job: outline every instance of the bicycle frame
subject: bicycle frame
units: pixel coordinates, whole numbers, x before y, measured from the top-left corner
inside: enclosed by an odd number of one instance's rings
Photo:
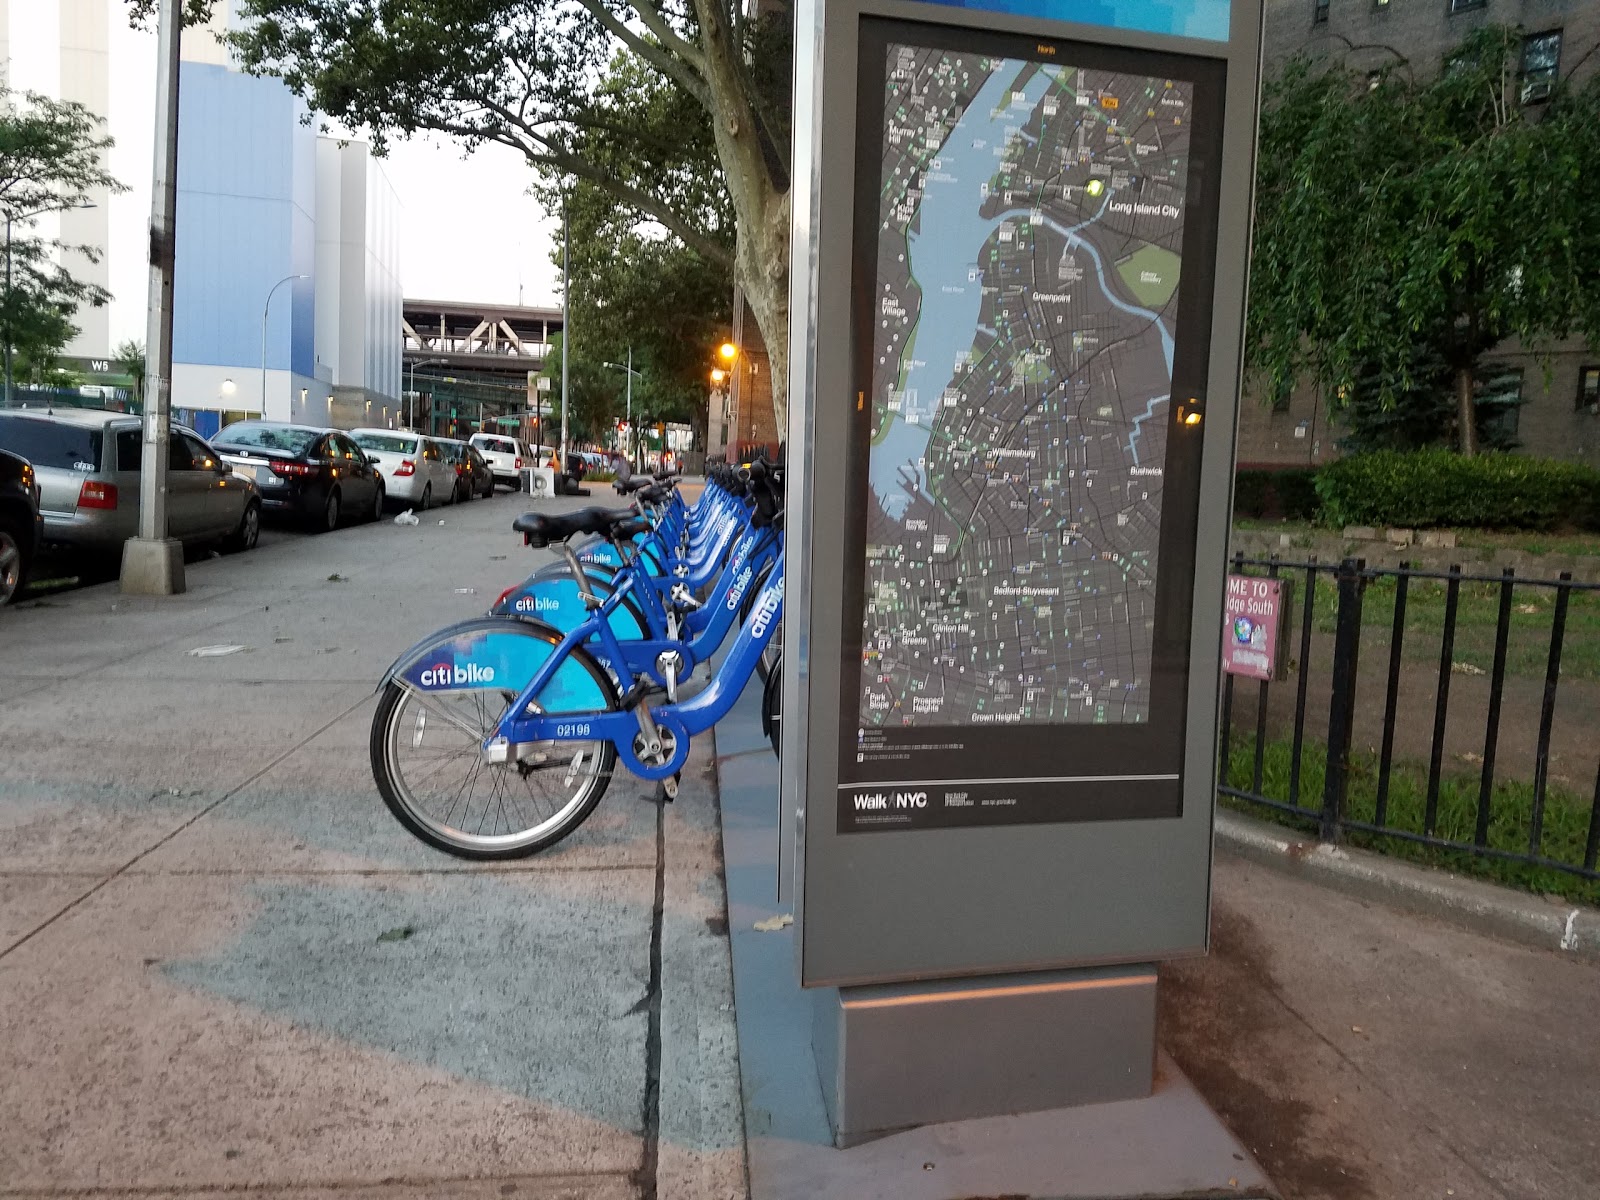
[[[539,695],[571,653],[596,635],[604,651],[625,661],[620,645],[605,622],[591,621],[567,634],[536,672],[482,746],[488,761],[514,761],[519,745],[536,742],[606,740],[613,744],[625,769],[643,779],[662,780],[679,773],[687,759],[692,737],[712,727],[730,711],[755,669],[757,662],[781,622],[784,590],[783,559],[781,553],[768,583],[710,685],[689,700],[650,708],[641,700],[622,710],[523,716],[538,705]],[[653,731],[671,733],[671,746],[662,762],[649,766],[640,760],[634,749],[635,736]]]

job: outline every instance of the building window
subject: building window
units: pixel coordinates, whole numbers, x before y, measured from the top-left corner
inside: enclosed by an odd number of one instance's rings
[[[1327,24],[1329,17],[1330,0],[1313,0],[1313,25]]]
[[[1487,0],[1449,0],[1450,6],[1449,10],[1452,15],[1483,8],[1487,5]]]
[[[1476,413],[1480,439],[1486,448],[1507,450],[1516,448],[1520,409],[1523,404],[1524,370],[1519,367],[1491,363],[1484,366],[1476,381]]]
[[[1600,365],[1586,365],[1580,368],[1576,404],[1576,410],[1600,416]]]
[[[1553,30],[1526,36],[1523,41],[1520,67],[1521,101],[1525,104],[1548,101],[1557,80],[1562,38],[1562,30]]]

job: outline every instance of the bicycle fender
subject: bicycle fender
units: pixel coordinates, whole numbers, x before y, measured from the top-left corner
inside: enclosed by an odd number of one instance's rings
[[[565,635],[548,625],[524,618],[475,617],[437,630],[400,655],[382,677],[378,691],[392,683],[421,692],[473,689],[520,692],[554,651]],[[610,699],[599,683],[576,661],[562,665],[538,696],[545,712],[587,712],[605,709]],[[571,656],[590,658],[580,647]]]

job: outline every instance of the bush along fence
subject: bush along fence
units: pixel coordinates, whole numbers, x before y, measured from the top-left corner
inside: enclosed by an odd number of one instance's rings
[[[1240,557],[1233,562],[1234,572],[1295,579],[1294,625],[1280,652],[1295,652],[1292,676],[1277,684],[1224,677],[1218,788],[1224,803],[1270,816],[1329,842],[1345,841],[1570,899],[1600,901],[1600,585],[1550,579],[1431,570],[1370,568],[1359,558],[1333,563]]]

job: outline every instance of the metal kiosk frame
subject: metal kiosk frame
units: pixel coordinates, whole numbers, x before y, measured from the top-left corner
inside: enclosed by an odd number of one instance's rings
[[[838,1144],[917,1124],[1149,1095],[1155,1054],[1155,962],[1207,949],[1218,675],[1245,299],[1260,70],[1261,0],[967,0],[967,7],[899,0],[800,0],[796,35],[790,468],[779,895],[794,895],[801,985],[818,990],[813,1047]],[[935,711],[947,694],[907,706],[921,680],[870,673],[893,639],[875,641],[862,620],[885,600],[884,579],[871,582],[897,518],[925,500],[939,520],[930,478],[953,462],[985,487],[1010,488],[1019,507],[1098,482],[1144,524],[1141,550],[1105,552],[1144,581],[1124,595],[1119,633],[1126,678],[1060,678],[1048,660],[1002,717],[968,694],[954,720]],[[968,277],[996,325],[956,328],[975,342],[1027,310],[1072,320],[1072,299],[1006,280],[999,241],[1060,253],[1061,280],[1097,273],[1100,296],[1125,314],[1085,316],[1082,337],[1126,336],[1100,358],[1131,378],[1165,371],[1171,387],[1135,417],[1096,404],[1106,383],[1081,361],[1067,370],[1075,415],[1054,432],[1083,441],[1085,479],[1068,479],[1055,450],[1006,449],[975,465],[953,439],[923,438],[943,403],[983,407],[957,388],[894,391],[930,357],[960,354],[940,327],[913,341],[933,302],[890,252],[926,231],[929,260],[978,247],[939,245],[926,195],[952,172],[990,239]],[[993,582],[939,575],[951,598],[950,630],[970,629],[995,606],[1096,606],[1092,570],[1053,548],[1039,575]],[[999,194],[972,195],[971,132],[995,126],[1008,104],[1005,135],[1044,145],[1044,121],[1078,122],[1059,173]],[[1152,270],[1107,283],[1118,266],[1078,233],[1116,206],[1130,243],[1148,216],[1182,248],[1146,250]],[[898,420],[926,447],[888,484],[870,446]],[[1092,438],[1124,438],[1129,463],[1164,443],[1162,464],[1088,466]],[[988,430],[987,445],[1031,446],[1028,432]],[[1187,147],[1158,178],[1162,120],[1169,142]],[[1097,517],[1085,511],[1060,536],[1095,538]],[[1046,188],[1080,224],[1040,215]],[[1145,114],[1116,111],[1133,94],[1156,130],[1135,138]],[[1102,605],[1090,636],[1105,638],[1116,612]],[[913,116],[926,142],[906,144]],[[992,90],[1006,72],[1015,90]]]

